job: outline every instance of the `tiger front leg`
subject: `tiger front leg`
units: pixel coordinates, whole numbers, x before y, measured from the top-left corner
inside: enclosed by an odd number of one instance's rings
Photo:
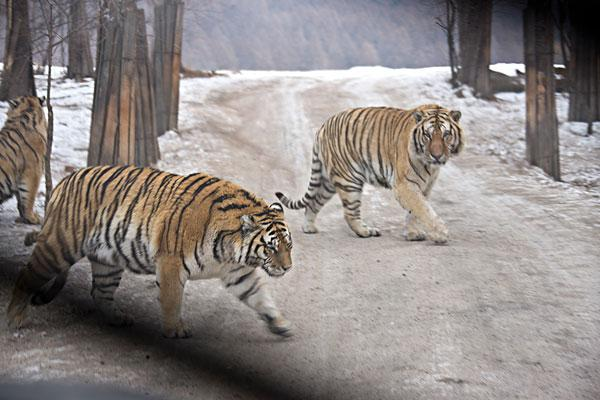
[[[421,226],[418,221],[410,211],[406,218],[406,230],[405,234],[406,240],[411,241],[421,241],[426,240],[427,236],[425,232]]]
[[[165,258],[159,259],[157,265],[157,283],[160,292],[159,299],[162,311],[163,323],[163,335],[168,338],[186,338],[191,336],[189,332],[186,328],[181,318],[184,287],[187,277],[182,277],[182,269],[181,262],[173,258]]]
[[[420,224],[425,228],[428,238],[438,244],[445,244],[448,240],[448,230],[445,224],[442,220],[435,212],[428,203],[425,197],[417,186],[409,182],[404,181],[397,184],[394,189],[395,196],[403,208],[410,212],[412,219],[416,218],[415,225],[407,226],[407,239],[408,237],[408,228],[415,228]],[[417,234],[419,232],[415,229],[413,233]]]
[[[258,314],[267,324],[269,330],[273,333],[281,336],[288,337],[292,335],[291,327],[291,323],[285,319],[275,304],[269,291],[263,270],[258,268],[250,267],[228,274],[222,279],[227,290],[251,308],[255,310]]]
[[[20,215],[16,220],[16,222],[30,224],[40,224],[42,220],[40,216],[34,210],[35,200],[41,178],[41,171],[25,171],[24,175],[19,182],[16,195],[19,214]]]

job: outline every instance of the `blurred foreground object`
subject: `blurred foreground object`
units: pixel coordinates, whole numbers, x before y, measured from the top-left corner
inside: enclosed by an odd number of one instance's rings
[[[144,395],[130,393],[117,389],[101,386],[79,385],[72,385],[56,383],[30,383],[28,384],[0,384],[0,400],[100,400],[156,400],[157,398]]]

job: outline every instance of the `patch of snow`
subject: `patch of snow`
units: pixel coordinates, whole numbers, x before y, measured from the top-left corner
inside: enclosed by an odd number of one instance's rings
[[[517,76],[517,70],[523,73],[525,72],[525,68],[524,64],[520,63],[498,63],[490,65],[490,69],[494,71],[499,72],[506,75],[514,77]]]

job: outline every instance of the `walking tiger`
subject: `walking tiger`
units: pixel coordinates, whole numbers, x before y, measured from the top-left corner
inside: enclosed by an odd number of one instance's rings
[[[47,124],[45,115],[42,107],[46,99],[33,96],[23,96],[9,101],[9,107],[6,121],[0,133],[0,204],[16,195],[19,216],[17,222],[32,224],[38,224],[42,221],[34,209],[35,200],[44,169],[44,158],[46,150],[47,132]]]
[[[187,337],[188,333],[181,319],[183,290],[187,280],[220,278],[228,290],[257,312],[273,333],[285,336],[291,335],[290,324],[277,308],[266,285],[265,274],[275,277],[284,275],[292,266],[291,252],[292,241],[280,203],[269,204],[235,184],[203,173],[181,176],[149,168],[138,168],[131,166],[102,166],[82,169],[66,177],[54,188],[41,231],[28,237],[27,242],[36,244],[27,266],[20,271],[7,313],[10,326],[17,328],[22,325],[28,305],[46,304],[56,296],[65,283],[70,266],[86,256],[92,264],[92,296],[96,305],[114,325],[124,323],[128,319],[114,306],[113,297],[125,269],[138,273],[155,274],[162,311],[164,335],[168,337]]]
[[[437,243],[445,243],[448,239],[448,229],[429,204],[427,200],[438,176],[440,167],[453,155],[460,153],[464,146],[464,137],[462,129],[458,123],[461,116],[460,111],[451,111],[434,104],[428,104],[409,110],[384,107],[357,108],[341,112],[329,118],[317,132],[313,148],[311,176],[308,188],[302,199],[293,202],[280,192],[276,193],[282,204],[291,209],[305,209],[305,220],[303,231],[307,233],[316,233],[315,219],[322,207],[337,193],[341,198],[346,222],[359,237],[380,236],[379,230],[369,226],[362,220],[360,211],[362,190],[365,183],[393,189],[396,199],[408,211],[406,233],[407,240],[423,240],[428,237]]]

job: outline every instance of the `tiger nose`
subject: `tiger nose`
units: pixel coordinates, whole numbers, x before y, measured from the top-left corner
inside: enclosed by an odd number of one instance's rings
[[[443,156],[443,147],[440,145],[436,143],[434,144],[432,144],[430,148],[430,153],[433,158],[437,161]]]
[[[292,267],[291,263],[290,265],[284,265],[283,268],[286,272],[287,271],[292,268]]]

